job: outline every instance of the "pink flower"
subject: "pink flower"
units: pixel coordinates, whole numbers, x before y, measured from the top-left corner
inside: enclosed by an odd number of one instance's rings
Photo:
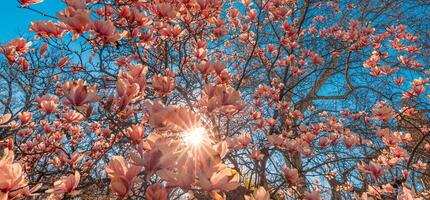
[[[14,155],[13,151],[6,148],[4,151],[2,159],[0,161],[0,193],[4,194],[7,200],[8,193],[16,190],[26,186],[28,183],[24,178],[24,176],[21,165],[18,163],[14,163]]]
[[[138,154],[131,154],[131,159],[135,165],[144,166],[147,173],[148,177],[152,175],[155,171],[173,166],[174,165],[178,155],[177,148],[178,142],[174,143],[164,139],[164,138],[152,134],[152,135],[148,136],[147,140],[139,145]]]
[[[24,54],[28,52],[29,52],[32,42],[28,42],[23,38],[18,38],[14,39],[10,42],[6,43],[6,48],[9,48],[15,50],[13,51],[19,54]]]
[[[201,170],[196,173],[199,179],[198,184],[203,190],[210,191],[230,191],[235,189],[240,186],[239,179],[240,177],[238,172],[230,168],[223,164],[208,165],[206,168],[199,169]]]
[[[321,148],[325,148],[329,146],[331,142],[329,138],[327,137],[321,137],[319,140],[319,146],[320,144]]]
[[[285,179],[288,183],[291,186],[296,186],[299,180],[298,170],[294,168],[283,167],[283,174]]]
[[[153,76],[152,77],[153,82],[152,84],[152,88],[157,91],[160,96],[162,96],[166,95],[176,87],[175,81],[173,77],[167,76],[155,75]]]
[[[34,4],[37,4],[43,2],[43,0],[19,0],[19,2],[23,8],[24,7]]]
[[[133,165],[126,161],[125,160],[122,156],[114,156],[107,166],[105,166],[105,170],[108,176],[111,180],[110,187],[113,192],[119,196],[123,197],[128,195],[130,187],[133,182],[135,177],[140,173],[142,167]]]
[[[167,200],[168,196],[168,194],[166,190],[161,184],[157,183],[148,187],[146,191],[145,196],[148,200]]]
[[[100,96],[96,94],[97,92],[97,86],[93,86],[93,87],[88,86],[86,82],[81,80],[76,80],[78,81],[70,81],[66,82],[63,86],[63,90],[66,97],[69,103],[75,106],[80,106],[91,103],[98,102],[104,96]]]
[[[32,113],[28,112],[22,112],[18,114],[18,117],[21,122],[21,124],[25,125],[26,124],[30,122],[32,118]]]
[[[116,28],[113,23],[112,21],[100,20],[94,20],[92,23],[92,28],[95,33],[96,33],[97,37],[106,42],[111,43],[112,43],[120,39],[121,39],[122,35],[116,33]]]
[[[129,138],[136,142],[138,142],[143,139],[144,133],[144,127],[140,125],[132,125],[131,127],[127,128],[127,133]]]
[[[241,110],[245,105],[241,101],[241,93],[230,86],[223,84],[217,85],[209,84],[205,86],[203,93],[202,98],[199,103],[201,106],[205,107],[208,112],[213,112],[230,113]]]
[[[77,190],[75,190],[79,184],[80,179],[80,175],[78,171],[74,171],[76,172],[72,175],[67,176],[63,176],[61,179],[54,182],[54,188],[50,189],[45,192],[50,193],[52,193],[62,195],[67,194],[71,196],[75,196],[79,194],[81,192]]]
[[[67,5],[67,6],[76,10],[80,9],[84,9],[86,5],[86,0],[63,0]]]
[[[76,9],[70,7],[63,11],[57,14],[57,16],[60,20],[66,24],[68,29],[74,32],[75,34],[72,39],[75,40],[78,36],[82,34],[90,28],[91,22],[90,15],[90,11],[84,10],[83,9],[75,10]]]
[[[32,23],[31,21],[30,31],[35,32],[37,33],[36,38],[42,37],[49,38],[49,37],[60,38],[62,35],[64,31],[65,30],[61,28],[60,25],[51,21],[33,21]]]
[[[9,122],[12,116],[10,113],[6,113],[8,114],[5,114],[1,116],[0,117],[0,125],[7,124],[5,123]]]
[[[228,138],[227,141],[228,147],[232,149],[238,149],[247,147],[249,143],[251,143],[252,140],[250,135],[248,134],[242,134],[234,138]]]
[[[381,122],[386,122],[393,118],[393,117],[395,113],[394,111],[387,103],[383,102],[379,102],[373,109],[372,112],[376,120],[383,121]]]
[[[318,191],[308,192],[310,191],[305,191],[304,196],[304,200],[321,200],[321,199],[320,195]]]
[[[58,97],[56,96],[51,96],[45,95],[41,97],[36,97],[35,100],[38,104],[39,105],[39,109],[43,111],[47,114],[55,113],[58,112],[58,107],[57,109],[58,103]]]
[[[369,164],[362,163],[362,164],[358,166],[358,170],[362,172],[363,173],[371,174],[374,178],[377,178],[385,174],[385,172],[381,165],[376,163],[372,161],[370,161]]]
[[[116,83],[117,91],[119,99],[119,110],[124,110],[128,104],[133,102],[140,98],[139,97],[140,87],[138,83],[133,83],[128,81],[128,79],[118,79]]]
[[[253,194],[249,195],[251,196],[245,195],[245,200],[270,200],[270,193],[269,193],[264,189],[265,188],[260,186],[258,189],[254,190]]]
[[[157,4],[153,5],[153,8],[155,15],[161,18],[173,18],[175,17],[177,12],[176,11],[174,5],[173,5],[170,3],[155,3]]]
[[[255,160],[259,160],[263,158],[264,157],[263,153],[262,155],[258,148],[254,148],[251,154],[251,158]]]

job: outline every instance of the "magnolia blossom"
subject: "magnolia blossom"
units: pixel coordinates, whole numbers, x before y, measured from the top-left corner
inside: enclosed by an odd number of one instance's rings
[[[242,134],[238,136],[233,138],[229,138],[227,139],[227,143],[229,147],[229,148],[234,149],[238,149],[247,147],[252,141],[251,136],[248,134]]]
[[[32,23],[31,21],[30,31],[35,32],[37,33],[36,38],[43,37],[48,38],[52,37],[56,38],[60,38],[62,35],[64,31],[64,29],[60,27],[60,25],[51,21],[33,21]]]
[[[12,192],[28,185],[28,181],[24,179],[24,175],[20,164],[14,162],[14,152],[5,147],[2,159],[0,161],[0,199],[8,199],[8,194],[9,196],[11,191]]]
[[[166,190],[161,184],[157,183],[158,184],[154,184],[148,187],[146,191],[145,196],[148,200],[167,200],[168,198],[168,194]]]
[[[28,124],[31,121],[32,117],[32,113],[28,112],[22,112],[18,114],[18,117],[21,122],[21,124],[26,125],[24,124]],[[1,125],[1,121],[0,123]]]
[[[299,180],[299,177],[298,170],[294,168],[283,167],[283,174],[285,179],[291,187],[292,186],[298,185],[297,184]]]
[[[148,121],[151,126],[155,128],[163,128],[168,129],[175,132],[183,132],[190,129],[201,126],[201,121],[200,116],[196,113],[184,107],[174,106],[172,105],[166,106],[158,100],[156,101],[147,101],[148,112],[149,116]]]
[[[96,33],[97,37],[106,42],[111,43],[121,39],[122,35],[116,33],[116,29],[112,21],[98,20],[94,20],[92,23],[92,28],[95,33]]]
[[[175,81],[173,77],[157,75],[154,75],[152,78],[153,82],[152,84],[152,88],[153,88],[161,95],[159,96],[163,96],[167,94],[171,91],[176,87]]]
[[[200,169],[201,171],[197,172],[197,175],[199,179],[198,185],[204,190],[209,191],[230,191],[236,189],[240,185],[239,180],[239,176],[238,172],[234,170],[229,168],[223,164],[215,164],[217,165],[208,166],[208,168]]]
[[[400,191],[397,196],[397,200],[423,200],[423,198],[417,197],[415,192],[414,191],[410,189],[404,184],[402,187],[401,193]]]
[[[19,2],[21,5],[21,6],[25,7],[33,4],[37,4],[43,2],[43,0],[19,0]]]
[[[370,161],[369,164],[362,163],[362,164],[358,166],[358,168],[361,172],[365,173],[370,174],[375,178],[377,178],[385,174],[385,172],[381,165],[376,163],[372,161]]]
[[[233,87],[223,84],[219,85],[207,84],[203,92],[203,97],[199,103],[206,108],[208,112],[217,111],[224,113],[230,113],[241,110],[245,106],[241,101],[241,95],[239,91],[235,91]]]
[[[133,125],[130,127],[126,129],[127,133],[130,138],[131,139],[136,142],[141,141],[139,140],[143,139],[144,133],[144,127],[140,125]]]
[[[304,200],[321,200],[320,193],[318,191],[308,192],[310,191],[305,191],[304,196]]]
[[[0,117],[0,125],[7,124],[5,123],[9,122],[12,116],[10,113],[6,113],[8,114],[5,114],[1,116]]]
[[[75,39],[89,29],[91,25],[90,12],[90,11],[82,9],[77,10],[71,7],[70,7],[65,10],[57,14],[57,17],[63,22],[67,25],[68,29],[74,32],[75,34],[72,39]]]
[[[128,162],[121,156],[114,156],[107,166],[105,166],[105,170],[107,174],[111,181],[109,188],[117,195],[121,197],[123,197],[128,196],[131,185],[135,182],[134,178],[140,173],[142,167],[133,165]]]
[[[245,200],[270,200],[270,193],[266,191],[263,187],[260,186],[258,189],[254,190],[253,194],[249,195],[251,196],[245,195]]]
[[[176,160],[179,153],[177,150],[179,143],[178,141],[172,142],[160,136],[154,134],[147,137],[146,142],[144,142],[139,145],[138,154],[131,154],[131,159],[133,164],[140,166],[144,166],[146,171],[147,171],[148,175],[152,175],[156,171],[162,169],[168,168],[174,165]]]
[[[155,3],[153,9],[155,13],[158,17],[162,18],[166,17],[167,18],[174,18],[176,15],[176,11],[172,4],[165,2],[167,3]]]
[[[251,158],[255,160],[259,160],[263,158],[265,156],[256,148],[255,147],[252,151],[251,156]]]
[[[393,109],[387,104],[385,102],[381,102],[375,106],[372,111],[373,115],[374,115],[375,119],[384,122],[386,122],[393,118],[393,117],[395,113]]]
[[[79,194],[80,192],[79,190],[75,190],[79,184],[80,180],[80,174],[78,171],[74,171],[76,172],[72,175],[67,176],[63,176],[60,180],[54,182],[54,188],[50,189],[45,192],[49,193],[53,193],[55,194],[62,195],[67,194],[71,196],[75,196]]]
[[[57,109],[59,99],[58,98],[57,96],[53,96],[45,95],[41,97],[36,96],[35,101],[39,104],[39,109],[43,111],[47,114],[55,113],[58,112],[58,107]]]
[[[97,92],[97,86],[94,86],[90,87],[86,82],[81,80],[76,80],[78,81],[70,81],[66,82],[63,86],[63,90],[66,97],[68,101],[66,102],[69,103],[75,106],[80,106],[91,103],[98,102],[104,96],[100,96],[96,94]]]
[[[130,82],[126,79],[119,78],[116,83],[118,96],[119,98],[119,102],[118,106],[120,111],[124,110],[128,104],[129,104],[139,99],[140,87],[138,83],[134,83]]]
[[[5,55],[7,60],[10,65],[14,63],[15,63],[16,59],[17,56],[25,54],[29,52],[32,42],[28,42],[23,38],[16,38],[11,41],[6,43],[5,47],[0,46],[0,52]],[[21,66],[26,64],[28,65],[27,61],[23,58],[21,56],[20,61],[20,63],[17,63],[24,69],[28,69],[28,66],[24,68]]]

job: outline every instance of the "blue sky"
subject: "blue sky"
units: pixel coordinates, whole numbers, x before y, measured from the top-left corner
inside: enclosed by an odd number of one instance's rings
[[[19,36],[19,34],[24,34],[28,33],[28,29],[31,21],[38,20],[45,20],[50,19],[34,12],[26,9],[22,9],[17,7],[19,5],[17,0],[4,0],[0,9],[0,25],[1,29],[0,36],[0,42],[3,43],[12,39]],[[44,12],[47,14],[53,15],[60,10],[66,6],[61,0],[46,0],[39,4],[33,5],[30,7]]]

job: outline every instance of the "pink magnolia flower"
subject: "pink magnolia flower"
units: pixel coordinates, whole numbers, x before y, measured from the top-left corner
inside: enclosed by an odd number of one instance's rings
[[[327,137],[321,137],[319,140],[319,146],[320,144],[321,148],[325,148],[329,146],[331,142],[329,138]]]
[[[199,178],[198,184],[203,190],[210,191],[230,191],[235,189],[240,186],[239,180],[240,176],[238,172],[230,168],[223,164],[219,163],[214,165],[209,165],[205,168],[201,169],[197,172],[198,180]]]
[[[393,109],[387,103],[383,102],[379,102],[373,109],[372,112],[376,120],[383,121],[381,122],[386,122],[393,118],[393,117],[395,113]]]
[[[122,35],[116,33],[116,28],[113,23],[112,21],[102,20],[94,20],[92,23],[92,29],[95,33],[97,36],[97,37],[106,42],[111,43],[112,43],[122,38]]]
[[[84,9],[86,4],[86,0],[63,0],[67,5],[67,6],[72,8],[76,10],[80,9]]]
[[[188,162],[187,165],[178,166],[177,170],[173,171],[174,170],[162,169],[158,171],[157,170],[157,175],[161,177],[162,179],[166,180],[168,186],[188,187],[189,186],[195,181],[195,171],[190,162]]]
[[[78,36],[82,34],[90,28],[91,22],[90,15],[90,11],[81,9],[75,10],[74,8],[70,7],[65,10],[57,14],[57,17],[66,25],[69,30],[74,32],[75,34],[72,39],[75,40]]]
[[[67,103],[69,103],[75,106],[80,106],[91,103],[98,102],[104,96],[100,96],[96,94],[97,92],[97,86],[90,87],[85,81],[81,80],[76,80],[78,81],[70,81],[66,82],[63,86],[63,91],[68,101]]]
[[[114,156],[107,166],[105,166],[105,170],[109,178],[111,179],[110,188],[116,195],[123,197],[128,195],[131,184],[134,183],[134,179],[140,172],[142,167],[133,165],[128,162],[121,156]]]
[[[21,165],[18,163],[14,163],[14,155],[13,151],[8,149],[9,148],[5,148],[4,151],[3,156],[0,161],[0,199],[8,199],[8,197],[9,193],[16,190],[26,186],[28,183],[24,178],[24,176]]]
[[[128,104],[133,102],[139,99],[139,97],[140,87],[138,83],[133,83],[128,81],[128,79],[123,79],[121,78],[117,80],[116,85],[118,95],[119,99],[119,104],[118,106],[120,111],[124,110]]]
[[[146,191],[145,196],[148,200],[167,200],[168,198],[168,194],[165,187],[158,183],[157,183],[148,187]]]
[[[164,3],[155,3],[153,6],[153,10],[156,16],[160,17],[161,18],[172,18],[176,17],[177,12],[176,11],[175,7],[171,3],[167,3],[168,2]]]
[[[254,190],[253,194],[249,195],[251,196],[246,195],[244,196],[245,200],[270,200],[270,193],[265,190],[263,186],[262,188],[261,185],[258,189]]]
[[[153,82],[152,83],[152,88],[158,92],[160,96],[162,96],[166,95],[176,87],[175,81],[173,77],[168,76],[154,75],[152,78]]]
[[[6,48],[14,49],[13,50],[13,51],[19,54],[24,54],[29,52],[32,42],[28,42],[23,38],[18,38],[14,39],[10,42],[6,43]]]
[[[121,70],[118,75],[119,79],[125,79],[131,84],[137,83],[139,86],[140,91],[142,94],[145,90],[147,83],[146,75],[149,68],[139,64],[134,65],[131,64],[127,61],[125,61],[128,70]]]
[[[6,113],[8,114],[5,114],[1,116],[0,117],[0,125],[7,124],[5,123],[9,122],[12,116],[10,113]]]
[[[60,25],[51,21],[33,21],[32,23],[31,21],[30,31],[35,32],[37,33],[36,38],[36,39],[40,37],[51,38],[49,37],[59,38],[63,35],[64,29],[60,27]]]
[[[55,113],[58,112],[58,107],[57,109],[58,103],[58,98],[57,96],[53,96],[45,95],[41,97],[36,97],[35,100],[38,104],[39,105],[39,109],[43,111],[47,114]]]
[[[83,121],[84,117],[81,113],[78,112],[73,110],[70,110],[67,112],[62,113],[60,120],[69,124],[74,123],[78,123]]]
[[[200,117],[197,113],[193,112],[187,108],[183,107],[173,106],[174,105],[165,106],[161,101],[158,100],[154,101],[147,101],[148,115],[149,115],[148,120],[150,125],[155,128],[166,129],[176,132],[183,132],[196,127],[200,127],[201,123]]]
[[[27,41],[23,38],[16,38],[11,41],[6,43],[5,47],[4,47],[0,45],[0,52],[5,55],[7,60],[10,65],[16,62],[16,56],[28,53],[30,49],[32,42],[25,42]],[[23,59],[25,60],[23,57],[18,65],[19,64],[23,65]]]
[[[34,4],[37,4],[43,2],[43,0],[19,0],[19,2],[23,8],[24,7]]]
[[[45,56],[46,53],[48,49],[48,45],[49,44],[45,43],[40,47],[39,53],[41,56]]]
[[[242,134],[234,138],[228,138],[227,141],[228,147],[231,149],[238,149],[247,147],[251,142],[252,140],[250,135],[248,134]]]
[[[290,186],[293,186],[297,185],[298,181],[299,181],[299,177],[298,170],[294,168],[283,167],[283,174],[285,179]]]
[[[29,70],[30,66],[27,60],[23,57],[19,57],[17,60],[17,64],[23,72],[27,72]]]
[[[369,164],[362,163],[362,164],[358,166],[358,170],[362,172],[363,173],[371,174],[374,178],[377,178],[385,174],[385,172],[382,166],[381,165],[376,163],[372,161],[370,161]]]
[[[152,134],[144,142],[139,145],[138,154],[131,154],[131,158],[133,165],[144,166],[149,178],[155,171],[162,169],[168,168],[174,165],[178,156],[178,151],[176,150],[179,143],[178,141],[172,142],[166,140],[162,137]]]
[[[78,171],[74,171],[76,172],[72,175],[67,176],[63,176],[61,179],[54,182],[54,188],[50,189],[45,192],[49,193],[53,193],[58,195],[62,195],[67,194],[71,196],[75,196],[79,194],[80,192],[79,190],[75,190],[79,184],[80,179],[80,175]]]
[[[304,200],[321,200],[320,193],[318,191],[308,192],[310,191],[305,191],[304,196]]]
[[[138,142],[143,139],[144,133],[144,127],[140,125],[132,125],[131,127],[127,128],[127,134],[129,138],[136,142]]]
[[[22,112],[18,114],[18,119],[22,122],[20,123],[24,125],[27,124],[31,121],[32,117],[32,113],[28,112]]]
[[[245,104],[241,103],[241,93],[230,86],[223,84],[217,85],[209,84],[205,86],[203,93],[203,98],[198,102],[201,106],[205,107],[208,112],[212,112],[215,111],[223,113],[232,113],[236,111],[242,110]]]
[[[264,157],[263,153],[262,155],[258,148],[254,148],[251,154],[251,158],[255,160],[259,160],[263,158]]]
[[[402,188],[401,192],[399,192],[397,196],[397,200],[423,200],[423,198],[417,197],[416,192],[408,188],[406,184],[404,184]]]

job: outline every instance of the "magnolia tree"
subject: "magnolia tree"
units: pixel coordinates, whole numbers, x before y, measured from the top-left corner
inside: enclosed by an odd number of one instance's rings
[[[17,5],[25,12],[38,12],[45,21],[32,21],[27,36],[1,44],[3,59],[0,76],[0,137],[2,150],[0,164],[0,199],[145,199],[154,200],[177,199],[238,199],[257,200],[280,199],[398,199],[407,200],[428,198],[430,147],[428,112],[430,107],[427,90],[430,72],[426,70],[430,51],[430,4],[423,0],[357,0],[335,1],[299,0],[243,0],[239,1],[197,0],[63,0],[64,10],[38,10],[36,5],[44,0],[19,0]]]

